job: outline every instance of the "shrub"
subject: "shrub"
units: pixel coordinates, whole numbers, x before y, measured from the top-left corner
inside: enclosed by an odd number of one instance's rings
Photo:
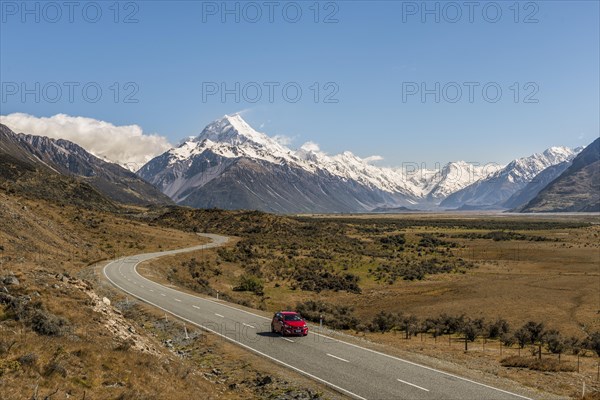
[[[37,363],[38,357],[38,355],[34,353],[29,353],[22,356],[17,359],[18,363],[22,365],[23,366],[33,366]]]
[[[240,277],[239,281],[238,286],[233,288],[234,291],[248,291],[252,292],[257,295],[262,296],[264,293],[264,286],[261,280],[257,277],[249,274],[245,274]]]
[[[600,331],[597,331],[592,334],[586,339],[584,343],[585,347],[586,348],[595,352],[600,358]]]
[[[398,314],[381,311],[374,317],[371,323],[370,328],[371,331],[387,332],[395,328],[400,328],[402,320],[402,316]]]
[[[560,355],[566,350],[567,346],[566,340],[562,336],[559,332],[555,330],[547,331],[544,337],[544,341],[549,351],[554,354],[558,354],[560,361]]]
[[[306,263],[298,263],[292,275],[292,277],[297,283],[302,290],[313,291],[318,293],[324,290],[335,290],[333,291],[345,290],[352,293],[362,293],[358,283],[359,277],[351,273],[338,273],[330,269],[326,268],[320,263],[314,260]]]
[[[67,376],[67,372],[66,368],[62,366],[59,362],[55,361],[50,361],[46,366],[44,370],[44,375],[45,377],[49,377],[55,374],[57,374],[64,378],[65,377]]]
[[[29,321],[32,329],[39,334],[47,336],[59,336],[64,333],[68,325],[67,321],[43,309],[35,309],[30,316]]]
[[[545,372],[571,372],[576,370],[572,365],[565,363],[561,363],[556,360],[548,358],[542,359],[516,356],[512,356],[501,360],[501,365],[505,367],[522,368],[527,368],[527,369]]]
[[[493,339],[497,338],[502,337],[507,334],[510,330],[510,326],[508,322],[504,319],[498,318],[496,321],[488,325],[487,330],[487,337]]]
[[[385,248],[395,248],[401,251],[405,248],[403,246],[406,242],[406,240],[404,234],[394,234],[396,235],[391,235],[380,238],[380,242],[383,246]]]
[[[320,301],[307,301],[302,303],[298,303],[295,310],[300,313],[305,319],[314,322],[319,322],[322,315],[324,324],[325,324],[335,329],[355,329],[359,326],[359,321],[353,314],[353,310],[351,307],[327,303]]]

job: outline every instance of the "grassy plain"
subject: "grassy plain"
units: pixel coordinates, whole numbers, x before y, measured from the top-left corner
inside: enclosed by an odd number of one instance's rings
[[[536,216],[452,214],[327,216],[265,217],[248,213],[221,213],[220,225],[213,231],[238,235],[227,249],[201,252],[156,260],[145,266],[145,271],[177,285],[210,295],[216,291],[232,301],[269,312],[311,301],[326,303],[335,309],[346,308],[355,321],[345,333],[387,345],[389,350],[410,358],[416,354],[429,356],[512,379],[529,386],[563,395],[576,396],[581,393],[581,381],[586,380],[589,390],[598,389],[596,378],[597,358],[592,350],[581,352],[579,359],[566,349],[560,360],[574,370],[578,361],[580,372],[544,372],[502,367],[500,361],[509,355],[532,357],[529,345],[520,351],[518,345],[500,346],[500,341],[478,336],[465,354],[461,333],[455,333],[435,338],[431,331],[407,339],[402,331],[380,334],[368,326],[380,311],[406,316],[415,316],[421,321],[445,314],[492,322],[499,318],[509,322],[511,333],[529,321],[543,322],[546,330],[558,330],[563,337],[583,338],[600,329],[600,219],[597,215],[573,216]],[[168,222],[183,228],[210,231],[211,212],[184,212],[160,216],[158,223]],[[440,259],[440,264],[453,266],[448,270],[435,269],[421,277],[407,274],[408,267],[423,268],[420,260]],[[239,291],[240,279],[249,275],[255,277],[262,285],[261,292]],[[303,286],[305,268],[321,286]],[[347,274],[357,277],[358,291],[348,284]],[[544,349],[543,359],[558,360],[558,356]],[[390,243],[383,238],[401,237],[404,243]],[[382,264],[390,268],[377,270]]]

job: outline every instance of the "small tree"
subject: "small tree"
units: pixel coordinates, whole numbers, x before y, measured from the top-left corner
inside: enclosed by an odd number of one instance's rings
[[[549,330],[544,334],[543,340],[546,344],[549,351],[554,354],[558,354],[558,358],[560,363],[561,355],[566,349],[566,342],[560,333],[556,330]]]
[[[405,337],[406,339],[410,339],[411,335],[415,334],[416,335],[419,325],[419,321],[417,317],[413,315],[411,315],[402,319],[402,327],[405,332]]]
[[[399,326],[400,321],[401,317],[398,314],[381,311],[373,318],[371,325],[371,330],[375,331],[379,331],[383,333]]]
[[[498,318],[495,322],[489,324],[487,328],[487,337],[491,339],[501,338],[500,337],[506,334],[510,331],[510,326],[508,322],[502,318]]]
[[[537,323],[533,321],[530,321],[523,325],[523,329],[529,332],[529,336],[531,345],[538,345],[538,358],[541,359],[542,353],[542,348],[545,331],[544,323]]]
[[[464,320],[460,330],[463,335],[464,339],[465,347],[465,351],[468,351],[468,342],[474,342],[479,334],[481,333],[481,325],[480,320]]]
[[[588,337],[585,341],[585,347],[589,349],[594,351],[600,358],[600,331],[596,332],[595,332]]]
[[[525,346],[525,345],[529,343],[531,339],[531,335],[529,331],[523,327],[522,327],[515,331],[515,332],[513,336],[519,347],[519,356],[521,351]]]

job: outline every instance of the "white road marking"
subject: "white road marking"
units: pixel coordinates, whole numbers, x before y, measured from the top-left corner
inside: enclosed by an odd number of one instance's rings
[[[226,318],[222,315],[217,313],[214,314],[217,316],[222,318]]]
[[[326,354],[326,355],[333,358],[344,362],[349,363],[349,361],[334,355],[327,353]]]
[[[296,343],[292,340],[284,337],[281,337],[282,339],[292,343]]]
[[[244,323],[241,325],[254,329],[256,329],[254,326]]]
[[[194,305],[191,307],[198,309],[199,309],[201,308],[195,305]]]
[[[150,292],[154,292],[154,290],[153,289],[149,289]]]
[[[159,305],[130,292],[119,286],[107,276],[106,269],[110,263],[104,267],[103,271],[106,278],[115,286],[120,288],[125,292],[146,302],[164,311],[172,314],[187,322],[203,329],[227,340],[277,363],[287,367],[317,381],[324,383],[324,384],[349,395],[359,400],[367,400],[367,399],[339,386],[325,380],[319,377],[287,363],[238,341],[227,336],[215,330],[176,314],[171,311],[164,308]],[[248,312],[247,312],[249,314],[253,314]]]
[[[352,343],[333,338],[333,337],[311,331],[310,333],[333,341],[334,342],[343,344],[376,354],[424,369],[448,376],[480,386],[527,400],[532,400],[531,398],[498,388],[479,382],[463,377],[440,370],[422,365],[388,354]],[[198,299],[215,304],[240,312],[270,321],[271,317],[267,317],[252,312],[210,299],[194,296]],[[137,265],[134,265],[134,272],[139,274],[137,271]],[[143,277],[141,277],[153,283],[157,283]],[[119,287],[114,282],[112,283]],[[122,287],[121,290],[125,290]]]
[[[162,293],[161,292],[161,296],[165,296],[166,298],[166,294]]]
[[[419,389],[425,391],[429,392],[429,389],[424,388],[419,386],[403,380],[400,379],[396,379],[400,382],[405,384]]]
[[[144,286],[140,284],[141,289],[142,288],[146,288]]]
[[[336,389],[362,400],[367,400],[362,397],[345,389],[316,376],[268,355],[243,343],[239,342],[201,324],[185,318],[121,287],[108,276],[107,269],[111,264],[115,265],[118,260],[109,263],[102,269],[105,276],[112,284],[125,292],[150,304],[177,317],[236,344],[253,352],[296,371]],[[419,364],[358,345],[332,338],[332,337],[314,332],[311,333],[331,340],[339,343],[347,345],[418,367],[435,372],[497,391],[528,400],[532,399],[518,394],[491,386],[456,375]],[[217,247],[220,243],[213,246],[197,246],[193,248],[172,251],[166,254],[151,254],[151,257],[139,261],[133,265],[133,272],[137,274],[140,278],[151,283],[163,286],[140,275],[137,270],[138,264],[152,258],[156,258],[172,254],[182,253],[212,247]],[[221,305],[221,306],[266,320],[272,320],[270,318],[216,301],[205,298],[194,296],[195,299]]]
[[[175,301],[180,302],[182,301],[180,299],[174,298]]]

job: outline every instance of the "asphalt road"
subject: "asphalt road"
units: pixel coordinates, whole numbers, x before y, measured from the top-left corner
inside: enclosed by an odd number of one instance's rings
[[[141,262],[163,256],[220,246],[229,240],[224,236],[205,234],[213,243],[184,249],[144,254],[118,259],[106,265],[104,269],[105,276],[114,286],[131,295],[201,328],[205,329],[257,354],[305,375],[353,398],[360,399],[471,399],[475,400],[492,399],[528,399],[524,396],[496,388],[356,345],[335,339],[319,333],[314,327],[307,337],[285,337],[270,332],[270,319],[232,306],[225,302],[198,297],[161,285],[139,275],[135,267]]]

